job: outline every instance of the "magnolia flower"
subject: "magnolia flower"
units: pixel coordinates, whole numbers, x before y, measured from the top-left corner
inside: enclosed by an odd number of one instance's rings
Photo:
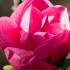
[[[70,50],[70,43],[69,45],[70,39],[70,28],[69,19],[67,11],[67,8],[63,6],[58,5],[54,5],[48,0],[24,0],[26,1],[22,2],[12,14],[10,17],[1,17],[0,20],[0,30],[1,34],[0,39],[0,47],[4,50],[6,57],[10,64],[14,66],[16,69],[17,70],[58,70],[58,68],[54,66],[63,58],[65,57]],[[55,65],[52,65],[53,64]]]

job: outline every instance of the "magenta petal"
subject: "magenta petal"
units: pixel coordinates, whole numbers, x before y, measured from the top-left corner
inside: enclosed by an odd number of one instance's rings
[[[18,68],[20,68],[24,67],[29,61],[31,57],[32,59],[33,53],[33,52],[21,49],[9,47],[8,47],[4,50],[6,55],[7,59],[10,63],[11,64],[15,67],[20,70],[22,70]],[[19,51],[19,52],[18,53],[18,51]]]
[[[69,46],[68,48],[67,45],[63,46],[66,41],[67,41],[68,33],[69,32],[64,31],[64,32],[59,34],[47,41],[48,42],[44,44],[38,48],[37,49],[35,52],[38,56],[39,57],[43,59],[47,59],[45,60],[48,61],[53,64],[57,62],[65,56],[70,50]]]
[[[47,14],[49,15],[47,16],[56,16],[56,14],[60,14],[57,16],[60,16],[65,9],[65,7],[60,5],[54,5],[56,6],[49,7],[41,13],[44,14],[42,13]]]
[[[41,33],[40,32],[41,35],[38,34],[40,33],[37,33],[34,34],[21,31],[20,34],[21,32],[21,37],[18,44],[16,45],[20,48],[21,48],[29,50],[34,50],[44,43],[46,41],[47,37],[47,35],[46,34],[48,33],[43,33],[45,34]],[[44,36],[46,35],[46,40]]]
[[[27,66],[29,67],[27,69],[30,70],[60,70],[56,67],[46,63],[38,58],[34,56],[30,61],[30,62]],[[26,69],[25,69],[25,70],[26,70]]]
[[[26,0],[20,4],[10,17],[13,21],[15,21],[19,26],[21,24],[21,20],[23,15],[29,6],[31,5],[32,1],[33,0],[28,1],[30,0]]]
[[[57,70],[59,69],[51,65],[44,62],[38,58],[30,51],[28,51],[21,49],[13,48],[9,47],[5,49],[5,53],[7,58],[12,65],[18,70]],[[18,53],[18,51],[19,51],[19,52]]]
[[[45,18],[45,20],[42,27],[42,31],[47,31],[54,34],[56,34],[65,29],[69,30],[70,29],[70,25],[69,25],[69,17],[68,16],[67,8],[65,8],[64,6],[56,5],[56,6],[53,6],[48,8],[42,12],[43,18]],[[56,29],[57,26],[57,29]],[[49,29],[47,30],[47,29]],[[45,17],[46,17],[46,18]],[[67,21],[66,21],[67,20]],[[58,26],[57,25],[58,25]],[[49,30],[49,31],[48,30]]]
[[[21,19],[21,28],[26,32],[33,32],[40,31],[41,25],[41,13],[39,9],[38,10],[38,5],[37,7],[33,4],[38,2],[34,1],[32,3],[27,9],[23,15]],[[45,2],[44,1],[44,3],[45,3]],[[41,6],[41,8],[42,8],[42,7]]]
[[[17,24],[14,22],[8,17],[0,17],[0,32],[2,33],[10,39],[11,41],[16,42],[19,36],[19,28],[17,28]],[[16,40],[16,38],[17,38],[17,39]]]
[[[38,10],[42,11],[50,6],[54,6],[53,5],[49,0],[34,0],[33,2],[33,6],[35,6]]]
[[[9,40],[9,38],[2,33],[0,31],[0,49],[4,50],[7,46],[15,46],[13,42]]]
[[[29,31],[32,32],[39,31],[41,26],[41,18],[40,14],[41,10],[43,10],[49,7],[50,6],[52,6],[52,3],[50,1],[38,0],[32,0],[28,1],[30,0],[26,0],[22,3],[21,3],[11,16],[10,18],[14,21],[20,26],[21,24],[21,27],[24,31],[29,32]],[[38,3],[39,3],[39,4],[38,5]],[[40,5],[41,4],[43,5]]]
[[[14,42],[16,42],[18,38],[18,32],[19,32],[16,24],[11,20],[7,17],[0,17],[0,44],[1,46],[0,47],[4,49],[5,47],[10,46],[14,44]],[[16,38],[17,38],[17,39],[16,40]]]
[[[49,24],[47,28],[45,29],[48,33],[52,34],[56,34],[60,33],[65,29],[62,29],[60,23],[55,23],[57,24]]]
[[[36,32],[33,34],[34,33],[29,33],[21,31],[20,33],[21,35],[19,42],[17,45],[19,49],[20,48],[34,51],[36,49],[42,45],[47,41],[53,37],[55,36],[55,35],[47,33],[48,32]]]
[[[41,25],[41,14],[39,10],[38,10],[34,7],[32,7],[30,18],[30,23],[29,28],[29,32],[35,32],[38,31],[36,32],[40,31]]]

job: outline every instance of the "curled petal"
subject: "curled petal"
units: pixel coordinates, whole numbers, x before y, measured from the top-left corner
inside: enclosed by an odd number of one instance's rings
[[[29,6],[31,5],[32,1],[32,0],[31,1],[27,0],[23,1],[25,2],[22,2],[12,14],[10,17],[13,21],[15,21],[19,26],[21,23],[21,19],[23,15]]]
[[[66,42],[68,38],[68,32],[66,31],[63,32],[55,36],[49,40],[44,44],[38,48],[37,48],[35,52],[38,56],[39,57],[46,60],[47,61],[48,61],[53,64],[57,63],[57,62],[63,58],[65,55],[66,57],[66,54],[70,51],[70,47],[66,44]]]
[[[21,49],[17,48],[8,47],[4,50],[8,61],[14,66],[16,66],[18,68],[27,64],[32,56],[33,56],[33,52]],[[19,52],[18,53],[18,51],[19,51]]]
[[[56,6],[50,7],[48,8],[42,12],[43,18],[47,15],[47,18],[45,19],[43,26],[42,26],[42,31],[46,31],[50,33],[56,34],[55,33],[57,34],[62,31],[65,30],[65,29],[69,31],[70,25],[69,25],[69,16],[68,17],[67,8],[64,7],[64,6],[56,5]],[[57,27],[57,25],[59,26]],[[58,28],[56,29],[56,27]],[[52,31],[50,31],[51,29]],[[49,23],[47,24],[47,23]],[[49,29],[47,30],[47,29]],[[59,24],[59,25],[58,24]],[[54,30],[55,29],[55,30]],[[49,30],[49,31],[48,30]]]
[[[29,51],[16,48],[13,48],[9,47],[5,49],[5,53],[7,58],[12,65],[18,70],[58,70],[58,68],[56,68],[56,67],[46,63],[41,60],[34,55],[33,52]],[[19,51],[19,52],[18,53],[18,51]]]

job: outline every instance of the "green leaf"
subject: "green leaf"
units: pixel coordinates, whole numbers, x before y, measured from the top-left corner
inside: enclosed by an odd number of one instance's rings
[[[70,59],[65,59],[67,60],[64,60],[62,67],[62,69],[60,70],[66,70],[70,65]]]
[[[3,67],[3,70],[15,70],[15,68],[11,65],[7,65]]]
[[[60,68],[62,69],[60,70],[65,70],[69,68],[70,65],[70,59],[62,59],[56,66]],[[70,69],[69,69],[69,70],[70,70]]]

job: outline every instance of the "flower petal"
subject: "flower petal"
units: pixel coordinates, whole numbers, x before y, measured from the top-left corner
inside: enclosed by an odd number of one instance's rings
[[[21,31],[21,33],[20,31],[21,37],[18,44],[16,45],[20,48],[21,48],[29,50],[34,50],[39,46],[43,44],[47,39],[47,35],[49,35],[45,33],[45,35],[44,36],[40,35],[39,35],[36,33],[34,34]],[[46,38],[44,37],[46,34]]]
[[[58,70],[58,68],[49,64],[48,64],[44,62],[38,58],[30,51],[28,51],[16,48],[12,48],[10,47],[9,49],[9,47],[5,49],[5,53],[7,57],[7,58],[12,65],[18,70]],[[18,53],[18,51],[19,51],[19,52]]]
[[[42,14],[44,16],[43,18],[47,15],[47,17],[46,20],[44,22],[42,27],[42,31],[46,31],[55,34],[55,33],[58,34],[61,31],[65,30],[65,29],[69,31],[70,25],[69,25],[69,17],[68,17],[67,8],[65,8],[64,6],[56,5],[52,7],[47,8],[46,10],[43,11]],[[58,28],[56,29],[56,27]],[[67,22],[66,22],[67,19]],[[58,24],[58,27],[57,27]],[[48,27],[48,30],[47,30]],[[59,23],[59,24],[58,23]],[[54,29],[55,29],[55,30]],[[49,31],[48,31],[49,30]],[[50,30],[51,30],[51,31]]]
[[[37,50],[35,51],[38,56],[39,57],[43,59],[46,59],[46,61],[48,61],[53,64],[57,63],[60,59],[62,59],[70,50],[69,46],[67,44],[66,45],[64,43],[66,43],[67,39],[68,39],[68,32],[65,31],[55,36],[55,37],[52,38],[49,40],[44,44],[41,47],[37,48]],[[64,45],[65,45],[65,46]]]
[[[20,28],[20,24],[21,26],[21,27],[24,31],[28,32],[31,31],[29,32],[39,31],[40,29],[41,24],[40,15],[40,11],[45,9],[49,7],[50,6],[52,6],[52,3],[50,1],[38,0],[32,0],[28,1],[30,0],[25,0],[24,2],[20,4],[16,10],[11,16],[10,18],[18,24]],[[39,3],[43,5],[41,5],[37,4]],[[37,27],[37,25],[38,25],[38,26]]]
[[[26,1],[22,2],[12,14],[10,17],[10,18],[14,21],[20,26],[22,17],[25,12],[31,4],[32,2],[32,0],[28,1],[30,0],[24,0]]]
[[[20,36],[16,34],[18,34],[18,29],[16,24],[11,20],[9,19],[11,18],[5,17],[0,17],[0,41],[1,39],[0,43],[3,44],[4,46],[8,44],[9,42],[9,41],[14,43],[15,42],[18,40],[18,36]],[[17,39],[16,40],[16,38],[17,38]],[[4,43],[2,43],[2,42],[3,42]]]

